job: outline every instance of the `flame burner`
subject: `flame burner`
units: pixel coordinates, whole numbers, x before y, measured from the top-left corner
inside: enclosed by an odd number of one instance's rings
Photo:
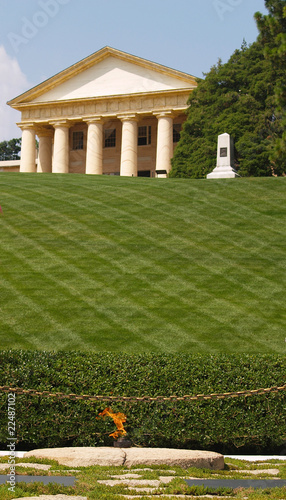
[[[115,447],[124,448],[130,448],[132,444],[130,440],[124,436],[119,438],[113,443],[114,448]]]

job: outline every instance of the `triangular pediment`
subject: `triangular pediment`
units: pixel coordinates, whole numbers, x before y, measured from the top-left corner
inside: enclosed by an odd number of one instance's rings
[[[196,85],[195,77],[125,53],[111,48],[105,47],[91,56],[70,67],[10,102],[14,108],[21,104],[62,101],[103,97],[109,96],[168,91],[180,89],[193,89]]]

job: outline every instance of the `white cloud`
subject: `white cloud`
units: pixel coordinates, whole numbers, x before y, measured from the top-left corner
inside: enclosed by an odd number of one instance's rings
[[[21,121],[21,117],[20,112],[14,110],[5,103],[18,95],[29,89],[30,86],[25,75],[22,71],[16,58],[11,58],[7,53],[4,46],[0,46],[0,76],[1,74],[0,83],[0,141],[21,137],[21,130],[16,126],[16,122]]]

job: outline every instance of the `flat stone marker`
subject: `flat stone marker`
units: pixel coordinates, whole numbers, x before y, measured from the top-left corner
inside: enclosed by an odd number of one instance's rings
[[[213,470],[224,469],[224,459],[223,455],[213,452],[189,450],[161,448],[131,448],[126,450],[127,454],[125,464],[128,467],[140,465],[159,465],[178,466],[184,468],[194,467],[211,469]]]
[[[45,458],[57,460],[62,465],[77,467],[85,467],[94,465],[109,466],[120,466],[124,463],[126,455],[124,450],[119,448],[105,447],[67,447],[65,448],[43,449],[38,449],[27,452],[24,456],[25,458],[33,456],[39,458]]]
[[[213,179],[232,178],[239,177],[234,167],[234,148],[232,139],[229,134],[225,133],[218,136],[217,157],[217,165],[215,169],[211,173],[207,175],[207,179]]]
[[[40,476],[20,475],[16,475],[15,478],[15,483],[23,482],[26,483],[42,482],[45,485],[52,483],[61,484],[59,485],[68,486],[74,486],[75,482],[75,477],[71,476]],[[9,476],[5,475],[0,475],[0,484],[5,484],[7,481]]]
[[[84,467],[93,465],[110,466],[124,466],[129,467],[139,465],[161,465],[178,466],[184,468],[192,467],[203,468],[214,470],[224,469],[224,457],[219,453],[204,451],[152,448],[124,448],[124,449],[112,447],[73,447],[71,448],[37,449],[25,453],[24,457],[27,458],[33,456],[37,458],[45,458],[57,460],[62,465],[77,467]]]

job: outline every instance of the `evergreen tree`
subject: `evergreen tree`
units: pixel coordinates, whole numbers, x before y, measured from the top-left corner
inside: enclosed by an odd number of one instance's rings
[[[187,116],[172,162],[171,177],[181,177],[204,178],[216,165],[217,135],[227,132],[233,137],[235,144],[235,166],[241,176],[269,176],[274,173],[283,174],[283,168],[278,169],[270,160],[272,139],[280,135],[283,128],[282,116],[277,114],[276,109],[275,88],[277,91],[277,80],[271,59],[265,57],[265,43],[260,36],[255,43],[249,46],[244,42],[240,50],[236,50],[227,63],[223,65],[220,60],[205,76],[204,80],[198,81],[198,86],[189,97]],[[285,0],[270,0],[266,3],[280,2],[285,4]]]
[[[270,61],[272,68],[272,77],[276,83],[275,88],[276,105],[275,118],[279,120],[280,126],[276,130],[272,138],[273,149],[270,156],[272,160],[274,173],[283,174],[286,169],[286,0],[265,0],[265,4],[270,14],[263,17],[259,12],[255,14],[257,25],[260,32],[259,39],[263,46],[266,59]]]

